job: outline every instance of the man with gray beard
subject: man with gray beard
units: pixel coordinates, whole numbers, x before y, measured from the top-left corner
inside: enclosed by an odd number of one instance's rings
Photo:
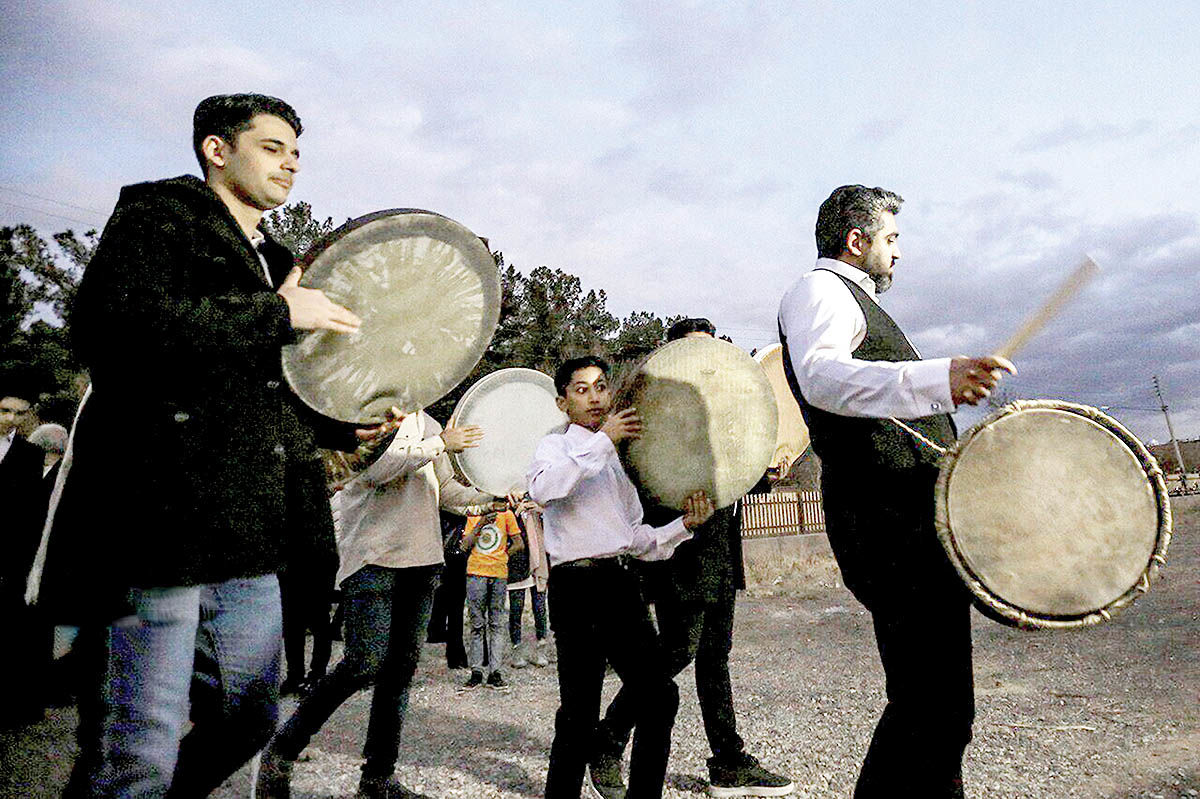
[[[950,799],[963,796],[962,757],[970,738],[974,714],[969,595],[942,550],[935,531],[933,493],[938,473],[938,453],[892,421],[896,418],[942,447],[952,446],[957,434],[950,415],[961,404],[975,404],[986,397],[1004,372],[1016,373],[1007,359],[988,357],[923,360],[892,318],[879,306],[877,295],[889,288],[899,253],[896,217],[904,200],[892,191],[853,184],[836,189],[819,209],[816,230],[819,261],[784,294],[778,316],[786,376],[810,430],[813,449],[822,460],[822,488],[828,536],[846,585],[871,613],[887,686],[887,704],[875,730],[857,782],[855,799],[900,795]]]

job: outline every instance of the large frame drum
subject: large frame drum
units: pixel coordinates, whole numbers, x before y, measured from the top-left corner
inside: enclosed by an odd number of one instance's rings
[[[480,490],[498,496],[503,496],[511,492],[524,493],[526,489],[526,475],[538,444],[548,433],[563,431],[568,423],[567,416],[556,405],[557,394],[552,377],[539,371],[525,368],[507,368],[490,373],[475,383],[458,402],[449,421],[450,427],[477,425],[483,429],[484,436],[477,446],[451,455],[452,461],[469,483]]]
[[[1099,623],[1146,591],[1159,566],[1164,564],[1171,533],[1171,513],[1162,472],[1146,448],[1118,422],[1094,408],[1060,401],[1038,400],[1011,403],[977,424],[943,458],[936,492],[938,536],[956,569],[987,612],[1005,623],[1026,628],[1066,628]]]
[[[346,223],[305,254],[302,286],[320,289],[334,302],[349,308],[363,320],[359,330],[349,335],[323,330],[307,332],[298,343],[283,348],[283,372],[291,387],[306,404],[323,415],[359,425],[379,424],[393,406],[408,414],[434,403],[465,379],[485,352],[498,323],[501,289],[494,260],[482,240],[462,225],[436,213],[412,209],[393,209],[369,214]]]
[[[653,499],[668,507],[682,509],[686,496],[703,489],[718,508],[731,505],[753,487],[771,464],[777,438],[778,414],[772,385],[758,363],[738,346],[713,338],[680,338],[653,351],[642,363],[617,405],[635,407],[643,422],[643,434],[624,448],[624,459],[632,476]]]
[[[783,362],[783,348],[781,344],[775,343],[758,350],[753,357],[760,364],[767,376],[773,389],[778,411],[778,431],[775,450],[770,464],[777,469],[780,476],[786,475],[794,462],[804,454],[810,443],[810,435],[799,406],[787,382]]]

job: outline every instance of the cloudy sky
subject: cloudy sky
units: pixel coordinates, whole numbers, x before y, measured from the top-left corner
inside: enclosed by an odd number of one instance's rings
[[[1009,336],[1087,251],[1105,271],[1018,359],[1021,375],[1006,385],[1012,396],[1064,398],[1106,408],[1148,442],[1168,438],[1151,380],[1159,375],[1180,437],[1200,437],[1200,46],[1200,4],[1189,2],[921,2],[533,2],[108,3],[0,0],[3,98],[0,115],[0,223],[31,222],[46,231],[102,225],[122,184],[196,171],[189,146],[191,112],[199,98],[217,92],[259,91],[287,98],[304,118],[302,173],[292,196],[337,221],[389,207],[423,207],[453,217],[488,239],[524,273],[542,264],[577,274],[588,287],[607,289],[611,311],[706,315],[747,349],[773,341],[778,298],[815,258],[812,230],[817,207],[833,187],[854,181],[893,188],[908,200],[899,219],[903,258],[885,304],[927,356],[988,352]]]

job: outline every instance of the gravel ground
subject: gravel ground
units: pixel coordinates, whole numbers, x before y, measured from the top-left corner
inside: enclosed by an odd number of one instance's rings
[[[974,617],[978,719],[965,770],[969,797],[995,799],[1076,797],[1162,799],[1200,796],[1200,583],[1200,497],[1175,500],[1175,534],[1168,567],[1155,589],[1110,623],[1086,630],[1024,633]],[[884,697],[868,616],[838,583],[828,564],[814,563],[808,576],[793,573],[740,599],[732,667],[740,729],[751,753],[797,780],[797,797],[847,797]],[[458,693],[466,673],[446,671],[439,646],[428,646],[417,675],[398,773],[408,785],[438,798],[541,797],[558,689],[553,668],[511,670],[512,689],[505,694],[487,689]],[[68,708],[52,711],[48,720],[19,734],[0,733],[0,795],[15,797],[57,797],[70,765],[74,712]],[[315,740],[296,770],[293,795],[300,799],[354,796],[369,700],[365,691],[344,705]],[[679,677],[682,697],[665,795],[673,799],[693,799],[704,793],[706,748],[690,668]],[[222,799],[248,796],[249,774],[243,769],[215,794]],[[616,691],[616,677],[609,677],[605,696]]]

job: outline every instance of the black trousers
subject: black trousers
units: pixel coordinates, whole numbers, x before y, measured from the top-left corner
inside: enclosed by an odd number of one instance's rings
[[[830,542],[847,586],[872,614],[878,648],[886,679],[887,703],[876,727],[857,782],[854,799],[870,799],[901,794],[944,799],[962,796],[962,758],[972,736],[974,701],[970,615],[971,598],[940,546],[933,521],[935,469],[923,467],[870,480],[859,474],[851,481],[826,468],[823,479],[826,519]]]
[[[670,748],[670,735],[678,705],[678,690],[672,681],[636,577],[615,559],[607,559],[590,566],[563,564],[552,567],[549,582],[551,626],[555,634],[560,695],[545,795],[547,799],[579,799],[585,769],[594,749],[606,665],[610,662],[631,695],[636,708],[627,799],[661,798]]]
[[[284,653],[287,681],[298,682],[306,677],[304,658],[307,632],[311,630],[314,640],[309,676],[316,678],[325,675],[329,665],[335,631],[329,615],[333,594],[331,589],[332,579],[306,579],[305,575],[295,576],[284,570],[279,575],[283,628]]]
[[[730,585],[713,601],[681,600],[666,596],[656,600],[655,607],[661,644],[665,654],[669,675],[676,676],[694,660],[696,688],[705,731],[713,756],[710,764],[733,765],[740,761],[745,745],[737,732],[729,670],[729,657],[732,645],[735,598],[735,589]],[[632,691],[623,686],[608,707],[599,729],[598,746],[606,748],[612,754],[620,754],[627,743],[635,722],[637,707]]]

